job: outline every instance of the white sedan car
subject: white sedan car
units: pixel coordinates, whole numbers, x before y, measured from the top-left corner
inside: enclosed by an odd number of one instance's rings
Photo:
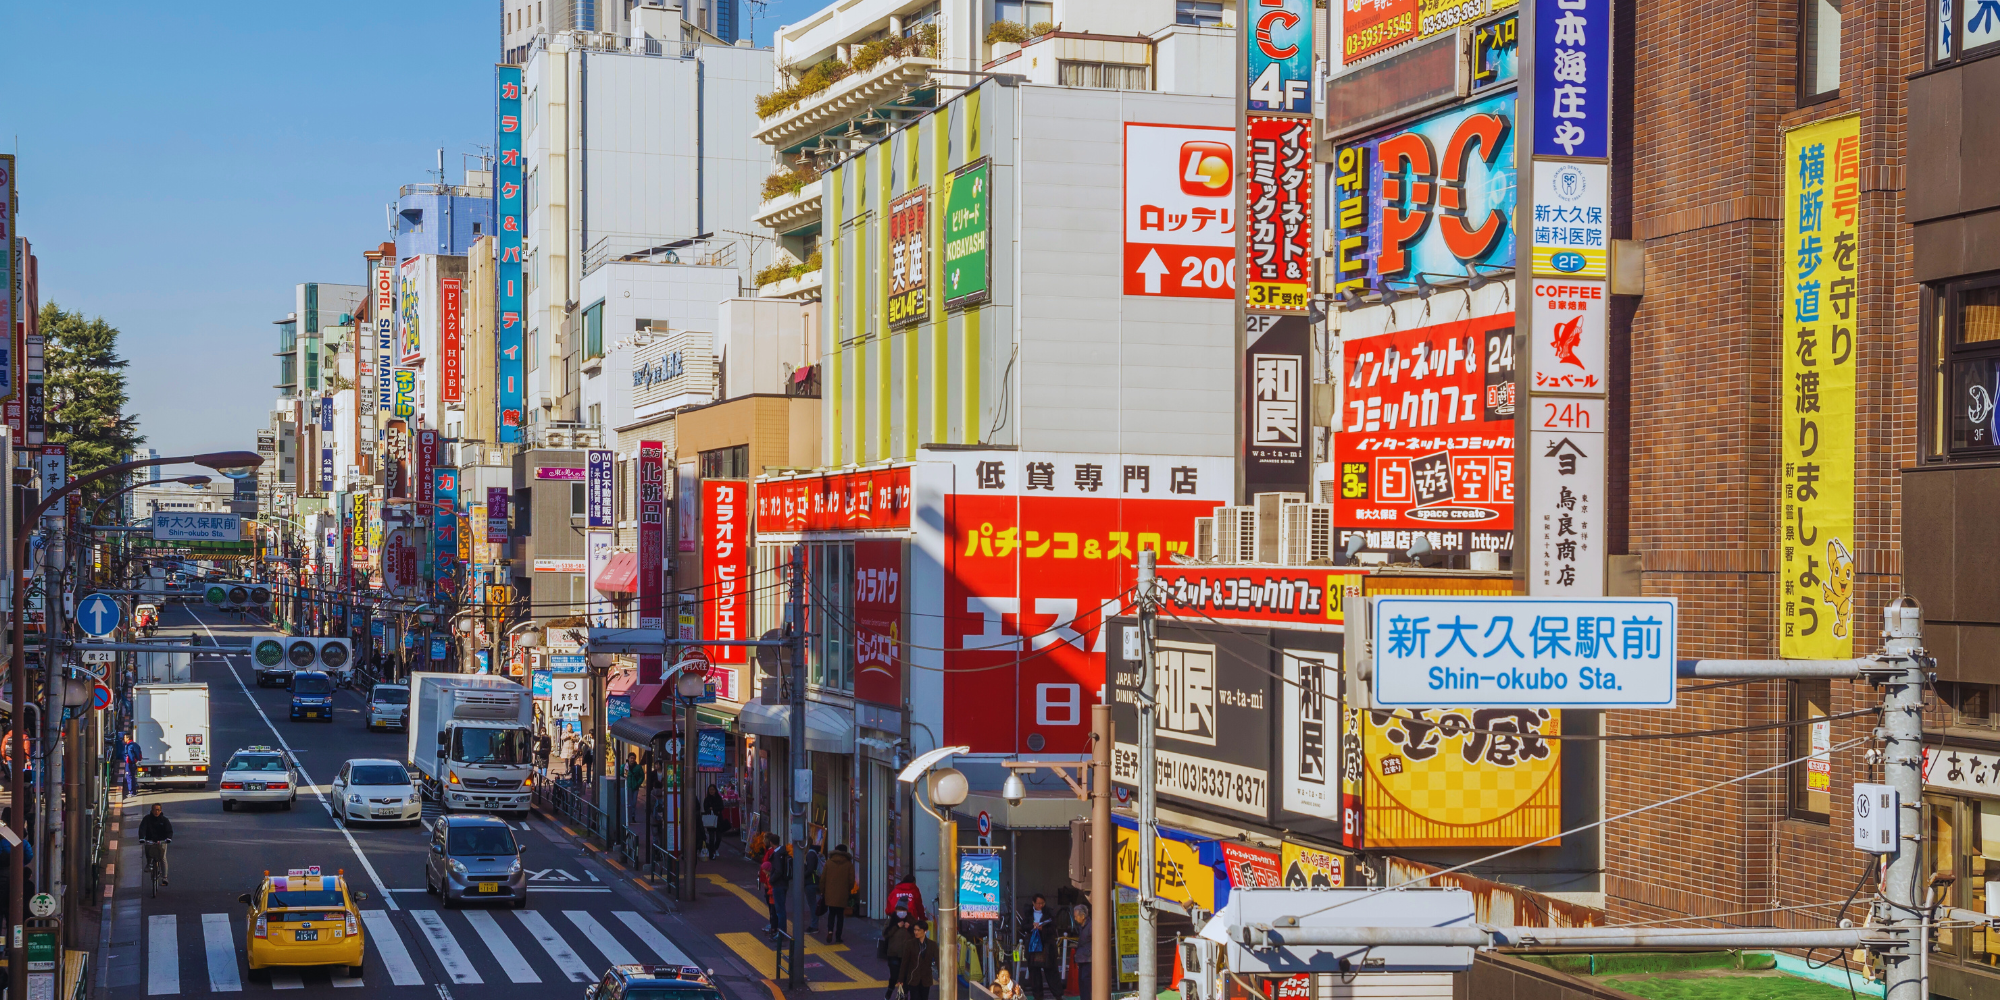
[[[242,749],[232,755],[222,771],[220,781],[220,794],[223,811],[232,811],[238,804],[255,803],[273,803],[288,811],[296,802],[300,781],[295,761],[289,752],[265,746],[254,746]]]
[[[334,812],[345,822],[417,822],[421,820],[422,808],[421,797],[403,763],[387,759],[355,759],[344,762],[330,787]]]

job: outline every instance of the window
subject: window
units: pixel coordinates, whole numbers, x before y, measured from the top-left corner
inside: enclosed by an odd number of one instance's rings
[[[1799,73],[1798,100],[1801,105],[1816,103],[1836,97],[1840,88],[1842,0],[1801,0],[1798,52]]]
[[[1149,90],[1147,67],[1106,63],[1060,60],[1058,66],[1058,81],[1059,85],[1124,90]]]
[[[1029,26],[1046,22],[1053,22],[1053,3],[1048,0],[994,0],[995,21],[1010,21]]]
[[[477,236],[482,234],[482,224],[478,222],[474,222],[472,225],[472,229],[473,235]]]
[[[853,683],[853,645],[851,627],[854,615],[852,581],[854,557],[852,542],[807,545],[806,598],[811,619],[808,626],[812,636],[808,653],[808,676],[811,684],[848,691]]]
[[[603,302],[601,301],[586,309],[584,320],[584,359],[601,357],[603,353]]]
[[[1203,27],[1220,27],[1222,19],[1223,4],[1212,0],[1176,0],[1176,24]]]
[[[587,494],[586,483],[570,483],[570,512],[573,518],[585,517],[587,512]]]
[[[1927,457],[1990,459],[2000,452],[2000,377],[2000,275],[1955,282],[1931,290],[1926,299],[1932,312],[1925,347],[1928,374],[1925,387],[1931,413],[1926,425]]]
[[[1931,7],[1931,30],[1935,43],[1932,47],[1931,58],[1933,65],[1949,64],[1963,58],[1984,56],[2000,50],[2000,5],[1990,0],[1933,0]]]
[[[1790,768],[1789,814],[1793,818],[1828,822],[1831,797],[1831,722],[1821,721],[1790,728],[1792,743],[1788,759],[1808,758]],[[1788,719],[1822,719],[1829,714],[1830,680],[1790,681]]]
[[[1946,724],[1952,727],[1990,729],[2000,728],[2000,714],[1996,714],[1996,687],[1992,685],[1951,682],[1943,682],[1936,685],[1939,699],[1946,712]]]
[[[746,444],[700,452],[699,458],[699,478],[747,478],[749,473],[748,450]]]

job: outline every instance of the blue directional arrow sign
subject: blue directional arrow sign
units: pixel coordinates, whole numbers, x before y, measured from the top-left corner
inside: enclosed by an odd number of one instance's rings
[[[122,622],[122,610],[115,600],[105,594],[93,593],[82,600],[77,606],[76,617],[85,632],[93,637],[103,637],[114,631]]]

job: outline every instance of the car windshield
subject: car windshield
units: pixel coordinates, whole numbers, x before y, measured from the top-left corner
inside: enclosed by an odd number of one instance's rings
[[[514,839],[510,831],[503,827],[482,825],[453,828],[448,832],[447,853],[453,856],[505,856],[517,853]]]
[[[407,705],[409,700],[409,692],[407,688],[393,687],[384,687],[375,690],[372,700],[377,703],[396,705]]]
[[[282,758],[274,755],[238,755],[232,756],[225,771],[284,772],[285,768]]]
[[[500,729],[466,728],[457,730],[451,759],[470,763],[513,765],[528,763],[527,732],[520,729]]]
[[[266,906],[270,909],[327,908],[345,908],[345,901],[341,890],[302,890],[274,891],[269,893]]]
[[[293,681],[293,693],[298,694],[315,695],[330,694],[332,689],[330,678],[323,675],[298,675]]]
[[[625,1000],[720,1000],[719,993],[713,989],[701,988],[676,988],[664,989],[656,987],[633,984],[628,986],[624,994]]]
[[[388,785],[406,785],[410,783],[408,771],[400,765],[360,765],[353,768],[351,778],[351,784],[365,786]]]

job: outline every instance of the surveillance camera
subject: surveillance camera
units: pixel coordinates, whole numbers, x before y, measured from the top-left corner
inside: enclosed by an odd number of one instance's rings
[[[1025,786],[1018,774],[1010,773],[1003,784],[1002,797],[1010,806],[1017,806],[1021,804],[1026,794]]]

